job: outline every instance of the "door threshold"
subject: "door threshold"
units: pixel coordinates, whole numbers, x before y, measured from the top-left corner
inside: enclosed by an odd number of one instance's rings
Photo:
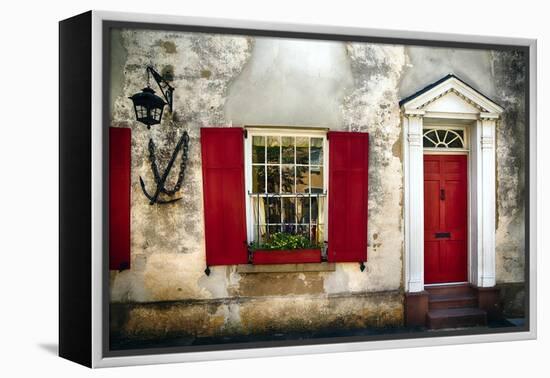
[[[465,281],[461,282],[457,282],[439,283],[429,284],[425,284],[424,287],[430,287],[447,286],[451,286],[460,285],[469,284],[469,282]]]

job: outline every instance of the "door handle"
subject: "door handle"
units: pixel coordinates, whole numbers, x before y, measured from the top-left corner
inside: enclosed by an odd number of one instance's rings
[[[440,200],[444,201],[445,199],[445,189],[440,189]]]

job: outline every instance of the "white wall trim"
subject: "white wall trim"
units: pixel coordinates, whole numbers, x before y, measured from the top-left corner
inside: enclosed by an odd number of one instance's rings
[[[495,132],[496,122],[503,109],[495,103],[456,78],[451,76],[440,84],[402,104],[402,117],[404,153],[404,188],[405,196],[404,205],[405,255],[404,259],[405,291],[410,292],[419,292],[424,290],[424,191],[423,159],[424,151],[422,145],[424,119],[430,118],[430,126],[452,124],[454,120],[472,120],[469,132],[469,156],[468,231],[469,282],[478,287],[491,287],[495,285],[495,205],[496,201],[495,188]],[[468,103],[475,112],[464,112],[464,102]],[[436,101],[446,96],[446,101]],[[444,107],[438,107],[438,103],[443,103]]]

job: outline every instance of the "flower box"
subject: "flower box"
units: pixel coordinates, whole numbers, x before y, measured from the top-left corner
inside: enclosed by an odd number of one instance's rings
[[[279,250],[269,250],[261,249],[253,251],[253,258],[252,260],[253,264],[288,264],[311,263],[321,263],[321,249],[312,249]]]

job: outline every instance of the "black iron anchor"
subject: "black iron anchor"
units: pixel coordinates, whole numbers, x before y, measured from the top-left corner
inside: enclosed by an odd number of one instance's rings
[[[186,167],[186,163],[188,158],[188,146],[189,138],[188,133],[184,131],[173,152],[170,160],[161,177],[159,177],[154,155],[154,144],[151,138],[149,142],[150,157],[153,173],[155,177],[156,186],[155,193],[152,195],[147,192],[144,181],[140,175],[140,183],[143,193],[149,200],[150,205],[156,204],[169,204],[181,200],[182,197],[167,200],[159,199],[160,192],[170,195],[174,195],[179,189],[183,180]],[[177,184],[173,190],[167,190],[165,187],[165,183],[179,152],[183,149],[182,163],[181,166]]]

